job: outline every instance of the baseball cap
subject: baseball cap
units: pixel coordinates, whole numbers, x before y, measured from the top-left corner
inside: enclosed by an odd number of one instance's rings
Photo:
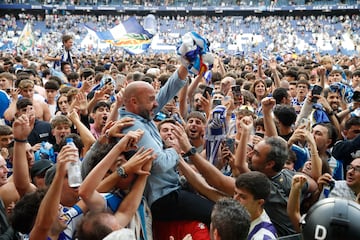
[[[51,161],[44,159],[38,161],[37,162],[36,160],[30,171],[31,177],[31,178],[35,178],[33,177],[38,176],[44,173],[50,168],[54,165],[53,164]]]

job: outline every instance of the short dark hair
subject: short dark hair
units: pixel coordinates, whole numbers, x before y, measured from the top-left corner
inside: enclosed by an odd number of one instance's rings
[[[73,36],[69,34],[64,34],[62,37],[62,43],[64,43],[71,39],[73,39]]]
[[[318,125],[327,128],[328,132],[328,138],[332,139],[331,140],[331,142],[328,147],[329,148],[333,146],[337,140],[338,136],[336,128],[330,123],[321,123],[323,122],[315,124],[314,124],[312,128],[313,128]]]
[[[24,98],[19,99],[16,104],[16,106],[17,110],[21,110],[21,109],[25,108],[30,105],[31,106],[33,106],[33,102],[28,98],[22,97]]]
[[[298,77],[298,72],[294,69],[290,69],[288,70],[284,73],[284,77],[285,76],[293,77],[296,81]]]
[[[68,74],[67,77],[68,81],[75,79],[75,80],[78,79],[79,79],[79,74],[76,72],[72,72]]]
[[[0,136],[4,136],[12,134],[13,132],[11,127],[6,125],[0,125]]]
[[[241,174],[236,178],[236,182],[235,183],[236,187],[240,189],[244,189],[251,193],[251,194],[255,200],[262,199],[266,200],[270,194],[270,191],[271,185],[270,181],[266,175],[260,172],[256,171],[252,171],[245,173]]]
[[[54,90],[59,90],[60,86],[59,86],[58,82],[57,82],[53,80],[50,80],[46,82],[44,87],[45,89]]]
[[[310,89],[310,85],[308,81],[303,79],[298,81],[297,80],[296,86],[299,86],[297,85],[302,84],[307,85],[307,88]]]
[[[344,127],[345,130],[349,130],[352,126],[360,126],[360,117],[354,116],[351,117],[347,120],[346,121]]]
[[[72,122],[67,116],[63,115],[59,115],[52,118],[52,119],[50,123],[51,124],[51,128],[53,129],[60,124],[68,124],[70,128],[72,126]]]
[[[102,101],[100,101],[96,103],[92,111],[94,114],[100,107],[104,107],[110,109],[110,104],[108,102]]]
[[[284,104],[278,104],[280,105],[276,105],[273,112],[276,117],[282,124],[289,127],[290,126],[295,123],[297,116],[296,112],[293,106],[291,106]]]
[[[287,89],[280,87],[278,88],[276,88],[273,92],[273,97],[276,101],[276,104],[281,104],[282,99],[284,98],[288,98],[289,94],[288,95]]]
[[[219,236],[223,239],[230,239],[243,240],[247,239],[248,232],[250,227],[251,220],[248,212],[243,205],[242,205],[237,201],[231,198],[223,198],[216,202],[213,208],[211,216],[211,222],[213,229],[217,229]]]
[[[113,231],[110,227],[106,225],[106,221],[102,221],[103,219],[107,217],[107,215],[111,215],[111,213],[105,212],[88,212],[88,213],[84,215],[77,226],[77,239],[82,240],[96,240],[105,238],[105,237]]]
[[[202,112],[198,111],[193,111],[189,113],[187,117],[187,121],[188,120],[191,118],[196,118],[202,121],[203,124],[206,124],[206,118],[204,114]]]
[[[169,118],[165,118],[164,120],[160,121],[157,125],[158,130],[160,131],[161,128],[163,124],[168,123],[170,123],[176,125],[176,123],[175,119]]]
[[[24,234],[29,234],[31,231],[35,222],[41,202],[45,195],[46,191],[43,189],[39,189],[34,192],[28,193],[23,196],[16,204],[12,212],[10,219],[11,220],[13,229]]]

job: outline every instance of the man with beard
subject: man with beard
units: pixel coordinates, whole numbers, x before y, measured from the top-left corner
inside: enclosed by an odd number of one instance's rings
[[[152,165],[151,174],[148,179],[144,193],[152,212],[153,220],[158,221],[187,220],[197,220],[205,223],[209,225],[213,202],[202,197],[197,194],[182,189],[179,180],[179,176],[176,170],[179,160],[179,151],[173,148],[168,148],[164,149],[162,140],[158,130],[153,120],[154,116],[163,108],[166,103],[173,99],[176,94],[186,83],[188,72],[186,66],[180,66],[168,80],[157,94],[153,86],[146,82],[140,81],[131,82],[125,89],[124,96],[124,107],[119,110],[120,118],[129,117],[134,118],[134,125],[122,130],[126,133],[140,128],[144,131],[144,135],[137,145],[146,149],[151,148],[157,156]],[[197,151],[193,147],[191,151],[187,150],[184,156],[189,156]]]
[[[338,91],[334,92],[331,91],[330,88],[326,88],[323,92],[324,96],[329,104],[332,110],[335,114],[338,113],[339,113],[340,101],[340,95]]]
[[[204,142],[205,144],[204,138],[206,122],[206,119],[203,113],[197,111],[193,111],[188,115],[187,122],[185,128],[187,134],[192,145],[193,146],[195,147],[197,152],[200,153],[203,151],[204,147]]]
[[[252,151],[247,154],[242,151],[246,148],[248,141],[248,137],[253,122],[244,124],[242,137],[236,150],[235,160],[235,165],[241,173],[252,171],[258,171],[264,173],[269,179],[271,183],[271,188],[270,195],[264,206],[272,222],[276,228],[279,236],[291,235],[296,233],[291,223],[287,214],[287,201],[290,191],[292,178],[296,173],[283,168],[285,162],[288,158],[288,149],[286,141],[279,137],[269,137],[261,141],[254,146]],[[210,185],[223,192],[229,195],[234,195],[235,179],[224,175],[208,161],[199,154],[195,153],[189,157],[198,170]],[[174,134],[178,139],[181,149],[185,152],[192,147],[183,130],[179,127],[174,129]],[[307,185],[303,189],[302,199],[306,195]]]
[[[107,102],[103,101],[100,101],[96,103],[91,114],[91,116],[94,121],[94,123],[92,124],[90,124],[90,130],[93,135],[97,140],[101,134],[101,132],[103,128],[104,127],[110,113],[110,106]]]

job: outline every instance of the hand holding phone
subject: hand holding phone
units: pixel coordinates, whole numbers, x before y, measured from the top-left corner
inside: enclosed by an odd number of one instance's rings
[[[206,86],[203,93],[203,97],[207,98],[207,94],[208,92],[209,96],[211,96],[213,89],[212,87]]]
[[[226,138],[225,141],[225,146],[228,147],[228,148],[233,154],[235,151],[235,139],[231,138]]]
[[[235,106],[240,106],[242,103],[241,95],[242,97],[241,90],[241,86],[239,85],[234,85],[230,88],[232,89],[233,98]]]
[[[314,97],[314,95],[319,95],[321,94],[323,89],[322,87],[318,85],[314,85],[312,89],[312,102],[316,103],[318,99],[317,97]]]

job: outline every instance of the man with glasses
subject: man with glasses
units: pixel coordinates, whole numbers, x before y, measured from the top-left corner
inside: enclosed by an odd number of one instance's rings
[[[360,196],[360,158],[357,158],[351,162],[347,167],[346,180],[334,181],[330,174],[325,174],[321,176],[318,180],[319,190],[322,191],[320,198],[321,199],[328,197],[334,197],[341,198],[349,200],[357,201]],[[325,193],[328,191],[328,186],[332,185],[334,186],[330,188],[330,193]]]

